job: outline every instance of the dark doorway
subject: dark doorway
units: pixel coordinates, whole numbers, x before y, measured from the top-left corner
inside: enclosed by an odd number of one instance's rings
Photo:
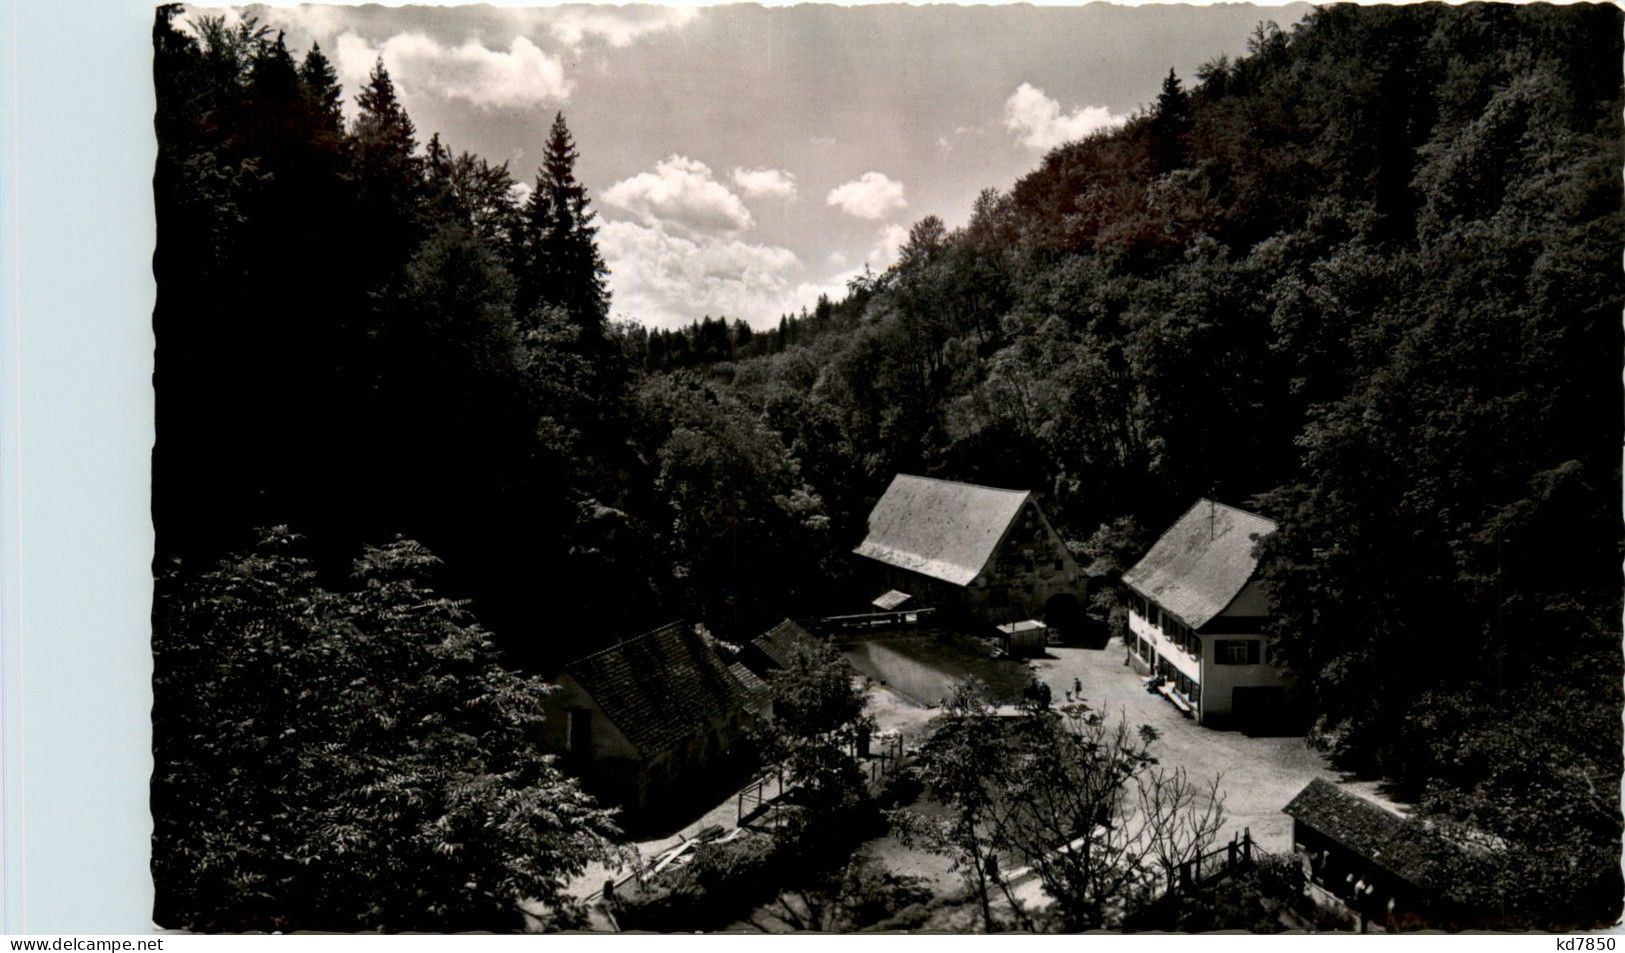
[[[1231,723],[1237,729],[1248,735],[1257,737],[1294,736],[1303,734],[1307,726],[1301,709],[1293,704],[1288,692],[1278,687],[1240,686],[1233,689]]]
[[[1078,599],[1070,593],[1062,593],[1051,597],[1044,605],[1044,624],[1065,643],[1074,644],[1080,640],[1084,633],[1084,616]]]

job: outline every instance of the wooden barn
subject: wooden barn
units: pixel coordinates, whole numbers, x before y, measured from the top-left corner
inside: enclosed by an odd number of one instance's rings
[[[904,474],[897,475],[869,515],[867,536],[853,552],[864,559],[874,590],[914,597],[911,605],[936,608],[944,614],[999,624],[1036,617],[1065,635],[1076,635],[1082,626],[1086,583],[1075,561],[1029,491],[1000,489]]]
[[[1449,902],[1445,889],[1452,862],[1460,848],[1432,834],[1425,824],[1407,819],[1317,777],[1282,810],[1293,819],[1293,849],[1305,868],[1306,892],[1320,906],[1349,918],[1362,933],[1373,925],[1389,931],[1447,927],[1459,918],[1462,910]]]
[[[1188,510],[1122,578],[1129,593],[1129,628],[1126,638],[1133,661],[1173,703],[1204,724],[1236,723],[1269,731],[1285,727],[1287,676],[1270,663],[1264,628],[1272,608],[1268,594],[1256,579],[1258,542],[1276,531],[1275,523],[1259,515],[1202,498]]]
[[[555,679],[560,689],[548,697],[549,716],[543,723],[544,744],[603,801],[636,813],[680,791],[705,788],[739,763],[747,732],[771,702],[766,684],[740,662],[727,663],[705,640],[680,624],[674,623],[568,663]]]

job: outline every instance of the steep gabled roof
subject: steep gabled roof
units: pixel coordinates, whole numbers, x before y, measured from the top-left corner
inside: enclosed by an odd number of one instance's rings
[[[667,751],[684,743],[696,733],[743,713],[755,713],[765,701],[761,682],[747,683],[702,639],[676,622],[569,663],[565,668],[636,748],[647,755]]]
[[[774,665],[780,668],[786,667],[797,652],[813,650],[820,645],[820,640],[790,618],[786,619],[753,640],[752,645]]]
[[[1321,778],[1315,778],[1283,808],[1283,812],[1362,857],[1372,865],[1423,890],[1437,890],[1435,874],[1439,849],[1448,850],[1443,841],[1430,845],[1423,831],[1387,809],[1346,791]]]
[[[1122,578],[1128,586],[1172,613],[1187,625],[1198,630],[1225,609],[1241,591],[1257,568],[1257,542],[1277,530],[1275,522],[1247,511],[1202,499],[1181,517]]]
[[[868,537],[854,550],[855,554],[961,586],[968,585],[986,566],[1002,538],[1030,497],[1030,493],[901,474],[896,476],[868,518]]]

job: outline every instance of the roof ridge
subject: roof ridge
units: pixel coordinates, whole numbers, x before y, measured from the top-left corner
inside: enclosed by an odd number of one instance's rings
[[[1029,496],[1036,492],[1030,489],[1022,490],[990,486],[962,480],[953,480],[945,478],[906,473],[899,471],[894,476],[894,482],[897,478],[906,477],[916,480],[928,481],[1001,493]]]
[[[1120,576],[1123,583],[1194,629],[1200,629],[1233,603],[1258,570],[1258,543],[1277,532],[1280,525],[1264,516],[1202,496],[1164,529],[1143,556]]]
[[[1232,512],[1264,521],[1278,528],[1279,525],[1277,521],[1261,513],[1223,502],[1203,495],[1191,508],[1186,511],[1186,515],[1197,509],[1204,503],[1225,509]]]
[[[622,639],[608,646],[590,653],[574,658],[563,667],[567,670],[575,665],[592,659],[631,644],[681,626],[682,620],[674,620],[630,638]]]

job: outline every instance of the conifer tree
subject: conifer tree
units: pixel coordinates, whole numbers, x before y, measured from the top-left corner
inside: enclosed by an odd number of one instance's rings
[[[273,42],[260,46],[255,52],[250,65],[250,86],[256,98],[290,99],[299,93],[299,81],[294,63],[285,43],[285,33],[279,32]]]
[[[395,277],[417,243],[419,228],[417,211],[422,191],[422,161],[417,155],[416,130],[399,99],[389,74],[380,56],[356,102],[359,108],[351,139],[361,230],[361,267],[370,285]]]
[[[584,342],[600,341],[604,337],[609,298],[603,281],[607,272],[596,244],[595,214],[589,207],[586,189],[575,177],[574,167],[579,155],[561,112],[552,123],[543,163],[526,209],[525,244],[518,303],[520,319],[525,322],[538,307],[562,307],[580,329]]]
[[[357,102],[360,112],[353,130],[359,167],[365,178],[370,172],[376,176],[393,177],[403,181],[416,173],[414,154],[417,148],[414,125],[400,102],[390,76],[380,56]]]
[[[332,137],[335,142],[342,137],[344,129],[342,113],[342,91],[335,71],[317,43],[313,43],[299,68],[299,78],[309,113],[314,120],[314,125],[319,134]]]
[[[1186,165],[1186,141],[1191,129],[1191,110],[1189,97],[1175,71],[1171,67],[1160,91],[1153,116],[1151,154],[1155,173],[1161,174]]]

